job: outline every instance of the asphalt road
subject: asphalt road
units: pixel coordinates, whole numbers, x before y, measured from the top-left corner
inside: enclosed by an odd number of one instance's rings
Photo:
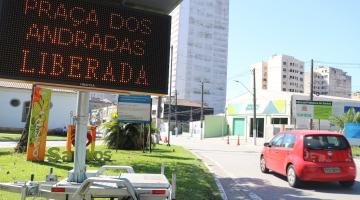
[[[339,200],[360,200],[360,160],[356,160],[358,173],[355,186],[350,189],[343,188],[337,183],[308,183],[300,189],[291,188],[288,184],[285,177],[273,173],[267,174],[261,173],[259,166],[259,158],[262,147],[258,146],[240,144],[238,147],[236,139],[231,140],[228,146],[227,140],[222,138],[200,140],[191,138],[184,136],[172,139],[174,144],[182,145],[193,152],[205,162],[220,182],[225,194],[223,199],[231,199],[271,200],[279,200],[288,199],[292,200],[301,199],[309,200],[314,199]]]

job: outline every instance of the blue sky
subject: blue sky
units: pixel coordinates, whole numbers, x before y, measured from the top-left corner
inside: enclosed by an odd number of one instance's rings
[[[230,0],[229,33],[227,98],[231,99],[248,91],[240,84],[233,81],[238,79],[250,89],[250,65],[257,62],[268,59],[272,54],[285,54],[293,56],[306,62],[313,59],[316,61],[328,61],[334,63],[360,63],[360,0]],[[358,65],[332,65],[335,67],[341,68],[349,74],[353,76],[353,91],[360,90],[360,79],[356,78],[355,74],[360,74],[360,64]],[[309,71],[310,67],[309,62],[305,64],[305,70]]]

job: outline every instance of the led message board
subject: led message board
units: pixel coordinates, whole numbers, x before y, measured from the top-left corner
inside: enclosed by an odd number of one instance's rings
[[[52,85],[86,88],[99,90],[124,91],[158,94],[167,94],[168,84],[170,37],[171,20],[170,16],[157,14],[118,6],[111,6],[104,2],[71,0],[0,0],[0,78],[27,81]]]

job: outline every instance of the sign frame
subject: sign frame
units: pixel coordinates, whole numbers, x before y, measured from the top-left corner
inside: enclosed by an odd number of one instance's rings
[[[119,95],[118,102],[118,121],[124,123],[142,123],[147,124],[151,123],[151,122],[152,101],[151,96],[147,95]]]
[[[295,117],[298,118],[312,119],[321,120],[328,120],[332,113],[333,106],[333,102],[329,101],[321,101],[301,100],[296,100],[295,105],[296,106],[295,111]],[[302,106],[302,108],[299,107]]]
[[[7,60],[14,59],[11,61],[1,61],[2,71],[0,67],[0,78],[11,81],[35,84],[47,86],[92,91],[112,92],[128,94],[149,94],[159,96],[168,94],[168,81],[170,54],[170,43],[171,17],[168,15],[150,12],[122,6],[121,3],[116,3],[78,0],[74,1],[54,0],[0,0],[0,18],[1,34],[0,43],[4,44],[4,41],[12,40],[9,36],[11,31],[5,29],[8,27],[25,25],[26,28],[16,30],[22,32],[14,36],[18,44],[6,43],[3,46],[13,45],[9,50],[3,50],[0,52],[12,54],[2,60]],[[93,12],[98,12],[99,20],[99,24],[104,23],[95,30],[94,30],[84,25],[84,32],[89,33],[89,37],[94,33],[98,33],[103,36],[109,33],[111,28],[103,30],[103,27],[110,27],[107,23],[114,23],[109,21],[116,13],[120,13],[129,19],[134,20],[137,16],[140,24],[149,22],[152,31],[149,37],[139,31],[134,33],[129,31],[118,32],[114,33],[114,37],[128,37],[129,40],[143,40],[147,43],[143,49],[145,53],[140,56],[120,55],[113,56],[106,52],[91,50],[84,50],[80,55],[88,55],[88,51],[93,55],[98,56],[100,61],[99,76],[93,75],[92,79],[84,81],[85,72],[78,72],[82,76],[81,80],[66,78],[62,77],[58,79],[52,77],[44,76],[28,74],[20,74],[10,70],[15,69],[19,71],[26,57],[24,51],[25,47],[36,49],[36,54],[42,53],[43,48],[49,48],[49,57],[36,58],[37,60],[32,63],[29,63],[30,69],[38,70],[42,59],[48,60],[47,65],[51,65],[51,54],[59,53],[53,50],[60,47],[51,47],[55,44],[42,44],[31,41],[31,43],[25,39],[31,31],[30,21],[41,25],[58,26],[67,26],[62,22],[57,22],[51,17],[47,20],[39,19],[34,15],[24,14],[19,5],[28,2],[48,2],[52,3],[56,6],[63,4],[67,6],[78,5],[89,9],[95,7]],[[109,61],[119,62],[114,65],[114,73],[120,73],[121,67],[119,61],[129,62],[133,67],[134,72],[129,73],[129,77],[133,76],[131,83],[124,83],[116,80],[117,83],[100,81],[105,69],[108,57],[110,57]],[[148,84],[143,83],[137,84],[135,76],[143,76],[146,70],[148,74]],[[23,13],[23,16],[17,15],[17,21],[11,22],[7,16],[8,13],[16,14]],[[65,75],[70,69],[70,61],[64,61]],[[72,50],[64,47],[64,51],[74,52],[78,52],[79,49]],[[106,15],[104,9],[115,11]],[[15,7],[12,11],[7,11],[9,7]],[[64,60],[68,54],[64,53]],[[54,35],[54,39],[56,36],[56,28]],[[59,36],[59,44],[62,37]],[[74,25],[68,25],[70,28]],[[90,7],[86,7],[88,3]]]

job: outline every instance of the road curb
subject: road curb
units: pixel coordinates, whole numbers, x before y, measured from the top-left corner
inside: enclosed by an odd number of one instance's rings
[[[223,200],[228,200],[228,198],[224,189],[219,179],[215,173],[206,162],[204,162],[202,157],[201,157],[197,154],[194,152],[190,151],[193,155],[202,161],[202,162],[207,168],[212,175],[219,190],[221,196]]]

